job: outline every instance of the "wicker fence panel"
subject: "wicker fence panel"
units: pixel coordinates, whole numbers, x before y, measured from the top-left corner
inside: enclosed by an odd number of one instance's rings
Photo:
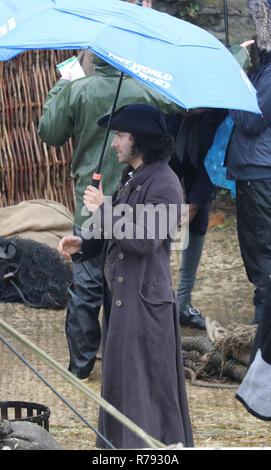
[[[71,140],[60,148],[49,146],[41,141],[37,132],[38,125],[44,103],[47,93],[57,80],[56,64],[73,55],[75,51],[64,51],[46,50],[44,51],[29,51],[19,55],[10,61],[0,63],[0,207],[5,207],[25,200],[45,198],[61,202],[73,212],[74,207],[73,184],[71,176],[71,167],[72,145]]]

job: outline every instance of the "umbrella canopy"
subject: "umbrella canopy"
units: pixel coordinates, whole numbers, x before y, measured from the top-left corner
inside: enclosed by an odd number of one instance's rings
[[[33,0],[23,0],[22,2],[11,0],[1,1],[0,37],[0,38],[5,35],[16,27],[21,24],[25,21],[29,19],[30,13],[34,16],[45,11],[49,8],[54,4],[54,0],[40,0],[34,3]],[[14,49],[5,49],[1,51],[1,60],[7,60],[24,51],[23,49],[14,51]]]
[[[87,48],[123,72],[130,74],[186,109],[202,107],[237,109],[260,113],[254,88],[245,73],[232,55],[222,43],[206,31],[192,24],[149,8],[142,8],[134,4],[113,0],[34,0],[0,0],[1,19],[0,34],[0,60],[6,60],[24,50],[35,49],[70,49]],[[2,11],[7,11],[6,4],[15,7],[13,16],[2,16]],[[19,15],[23,9],[23,15]]]

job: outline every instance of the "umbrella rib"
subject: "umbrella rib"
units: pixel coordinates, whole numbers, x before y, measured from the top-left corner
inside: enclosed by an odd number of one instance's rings
[[[132,31],[124,26],[118,26],[113,23],[112,18],[109,18],[107,22],[104,20],[94,19],[85,15],[83,12],[79,12],[64,10],[60,8],[54,8],[55,10],[65,14],[70,15],[76,16],[84,19],[88,19],[91,21],[104,25],[105,29],[108,26],[117,30],[124,31],[127,33],[136,34],[134,35],[139,36],[154,40],[154,41],[163,42],[167,44],[170,44],[182,47],[196,47],[209,48],[219,50],[218,45],[198,44],[192,43],[194,44],[181,44],[177,41],[171,41],[161,37],[157,41],[157,37],[151,33],[151,32],[147,35],[138,31]]]

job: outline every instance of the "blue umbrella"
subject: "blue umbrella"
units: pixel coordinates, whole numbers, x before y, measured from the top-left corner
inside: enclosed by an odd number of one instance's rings
[[[192,24],[149,8],[142,8],[137,5],[115,0],[0,0],[1,21],[0,32],[0,60],[6,60],[24,50],[35,49],[69,49],[88,48],[122,72],[130,74],[186,109],[202,107],[237,109],[260,113],[255,90],[245,73],[232,55],[222,43],[206,31]],[[7,5],[14,9],[14,16],[2,16],[2,11],[7,12]]]
[[[42,12],[54,4],[54,0],[41,0],[34,2],[31,0],[23,0],[22,2],[11,0],[6,0],[1,2],[0,34],[0,38],[5,35],[11,31],[20,24],[29,19],[30,11],[33,17],[34,16]],[[23,52],[23,49],[14,51],[14,49],[5,49],[1,51],[1,60],[8,60],[20,53]]]

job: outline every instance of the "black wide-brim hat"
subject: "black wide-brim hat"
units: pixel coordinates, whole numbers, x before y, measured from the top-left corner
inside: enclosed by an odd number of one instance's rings
[[[112,130],[134,134],[150,136],[163,136],[168,134],[167,128],[164,116],[157,108],[143,104],[135,104],[131,105],[127,105],[122,107],[113,113],[110,127]],[[101,118],[98,122],[99,127],[107,128],[110,117],[110,113]]]

